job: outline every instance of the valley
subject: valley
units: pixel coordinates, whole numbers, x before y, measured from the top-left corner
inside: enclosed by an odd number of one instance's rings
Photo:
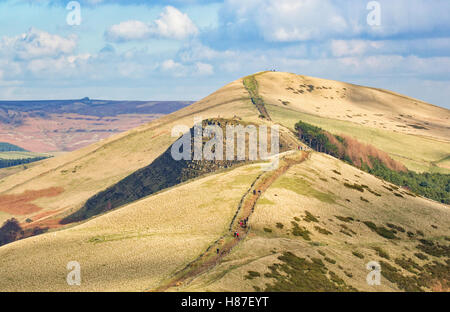
[[[110,136],[136,127],[179,109],[193,102],[120,101],[92,100],[88,98],[77,100],[45,101],[0,101],[0,142],[8,142],[19,146],[27,150],[40,153],[59,152],[66,152],[76,150],[106,138]]]

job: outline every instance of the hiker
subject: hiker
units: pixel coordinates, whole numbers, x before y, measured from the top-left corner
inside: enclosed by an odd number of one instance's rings
[[[239,240],[239,234],[240,233],[236,232],[236,236]]]
[[[253,190],[253,195],[256,195],[256,190]]]
[[[216,251],[217,253],[218,255],[220,251],[218,247]]]

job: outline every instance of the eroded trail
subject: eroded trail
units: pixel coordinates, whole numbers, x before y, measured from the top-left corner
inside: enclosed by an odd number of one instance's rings
[[[151,291],[162,292],[174,287],[184,286],[198,276],[213,268],[240,243],[247,237],[251,227],[250,217],[254,211],[257,201],[271,185],[291,167],[302,162],[309,157],[309,153],[305,152],[285,156],[281,159],[278,168],[275,170],[261,173],[254,181],[248,190],[242,197],[235,214],[230,224],[228,233],[224,235],[214,242],[197,258],[182,269],[174,274],[172,278]],[[243,229],[239,224],[239,220],[249,218],[249,223],[247,227]],[[235,232],[239,232],[239,238],[234,237]]]

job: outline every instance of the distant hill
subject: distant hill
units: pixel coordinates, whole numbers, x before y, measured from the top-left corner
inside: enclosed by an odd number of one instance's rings
[[[32,101],[0,101],[0,140],[21,146],[33,152],[45,152],[72,151],[106,138],[114,134],[131,129],[178,110],[193,103],[188,101],[115,101],[92,99],[86,97],[78,100],[54,100]]]
[[[6,168],[34,162],[45,159],[50,157],[49,155],[45,154],[36,153],[30,152],[16,145],[5,142],[0,142],[0,168]]]
[[[0,152],[8,152],[15,151],[26,152],[26,150],[18,146],[8,143],[4,142],[0,142]]]
[[[123,114],[167,114],[173,112],[193,103],[188,101],[116,101],[92,99],[85,97],[86,98],[75,100],[58,100],[14,101],[0,101],[0,121],[5,122],[11,122],[10,118],[17,121],[21,118],[12,118],[16,115],[11,112],[27,113],[33,116],[38,116],[42,117],[51,114],[77,114],[101,117],[111,117]]]

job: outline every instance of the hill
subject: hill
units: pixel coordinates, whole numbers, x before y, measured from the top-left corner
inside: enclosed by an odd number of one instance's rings
[[[25,164],[27,164],[42,160],[52,156],[51,155],[30,152],[18,146],[8,143],[4,142],[0,142],[0,169],[5,168],[13,167]],[[2,174],[7,175],[6,172]]]
[[[114,134],[131,129],[161,116],[175,111],[192,103],[193,102],[159,101],[120,101],[98,100],[85,98],[80,100],[17,101],[0,101],[0,141],[8,142],[22,146],[33,152],[51,152],[72,151],[109,137]]]
[[[15,151],[26,152],[26,150],[18,146],[8,143],[4,142],[0,142],[0,152],[8,152]]]
[[[447,227],[449,216],[448,207],[419,197],[413,197],[400,189],[401,197],[395,196],[390,184],[323,154],[313,153],[307,161],[294,164],[268,187],[257,202],[249,221],[251,227],[246,237],[228,250],[226,244],[234,241],[229,228],[243,197],[249,199],[248,187],[261,178],[259,165],[248,165],[215,175],[211,175],[143,199],[72,228],[23,240],[1,247],[2,263],[2,289],[18,291],[42,290],[47,291],[72,290],[62,277],[67,273],[65,265],[73,259],[81,263],[84,277],[80,291],[134,291],[157,290],[198,291],[230,291],[280,290],[284,282],[294,291],[342,290],[350,286],[360,291],[437,290],[440,286],[448,287],[441,275],[448,278],[448,255],[443,246],[448,246]],[[372,287],[366,284],[366,264],[369,260],[381,262],[386,275],[381,286]],[[304,259],[305,268],[312,271],[310,276],[288,275],[288,279],[282,280],[283,264],[296,268],[299,259]],[[363,193],[345,186],[346,181],[367,186]],[[212,262],[216,248],[226,251],[217,262]],[[424,278],[420,282],[408,284],[417,276]],[[39,283],[29,283],[31,274]],[[206,265],[205,270],[197,271],[196,267]],[[372,230],[370,221],[377,229]],[[257,181],[254,188],[261,187]],[[26,263],[41,264],[31,266]]]
[[[77,290],[126,290],[187,291],[208,290],[322,291],[357,290],[362,291],[449,290],[449,206],[419,196],[406,189],[382,180],[339,159],[310,149],[296,136],[295,125],[300,121],[320,127],[332,135],[349,137],[372,146],[409,170],[447,173],[444,163],[449,156],[450,135],[447,127],[450,111],[386,91],[286,73],[262,72],[230,83],[201,101],[149,123],[73,152],[47,160],[26,170],[0,180],[0,221],[16,217],[23,229],[49,228],[51,232],[0,246],[1,269],[0,288],[7,290],[74,290],[65,284],[66,264],[73,259],[79,261],[83,269],[83,285]],[[149,192],[137,192],[123,197],[118,190],[140,190],[135,185],[149,187],[154,179],[144,180],[154,168],[178,137],[171,137],[171,130],[178,125],[193,126],[195,117],[216,120],[236,120],[257,125],[278,125],[288,147],[276,170],[264,172],[258,163],[248,163],[211,170],[187,180],[180,179]],[[111,198],[121,198],[117,206],[84,216],[79,223],[62,224],[61,220],[76,213],[95,197],[103,208]],[[381,264],[383,280],[381,286],[368,286],[366,263],[376,261]],[[248,218],[248,227],[241,227],[239,221]],[[162,161],[169,168],[174,168],[170,161]],[[238,239],[232,235],[237,231],[242,235]]]

